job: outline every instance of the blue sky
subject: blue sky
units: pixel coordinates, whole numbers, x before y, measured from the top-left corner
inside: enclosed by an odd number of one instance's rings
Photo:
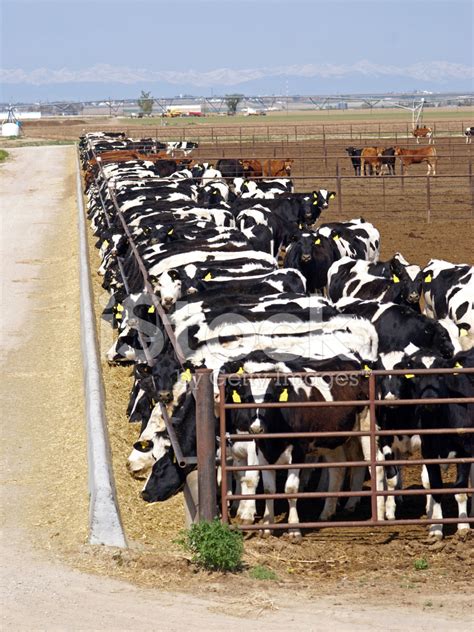
[[[151,90],[154,96],[171,96],[184,92],[205,95],[237,91],[249,94],[284,94],[287,88],[290,93],[309,94],[413,90],[473,91],[473,4],[471,0],[255,0],[184,0],[111,0],[46,2],[42,0],[2,0],[1,100],[52,99],[60,98],[87,99],[134,97],[143,89]]]

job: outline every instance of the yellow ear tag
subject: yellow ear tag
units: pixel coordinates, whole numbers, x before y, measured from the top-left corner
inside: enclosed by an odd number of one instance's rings
[[[334,241],[338,241],[340,238],[340,236],[339,235],[335,235],[333,238]]]
[[[300,230],[303,228],[303,225],[300,223],[298,226]]]
[[[395,284],[400,282],[399,276],[398,278],[396,275],[393,275],[392,278],[393,283],[395,283]]]
[[[313,203],[313,205],[317,205],[318,203],[318,202],[316,199]]]
[[[333,192],[329,197],[329,199],[334,199],[335,198],[335,194]]]
[[[432,280],[432,276],[433,275],[429,274],[424,278],[424,280],[426,283],[430,283]]]
[[[123,305],[119,303],[119,304],[116,305],[116,311],[119,312],[123,312],[124,310],[124,309]]]
[[[415,377],[415,375],[413,374],[406,374],[403,376],[407,379],[411,379]]]
[[[287,402],[288,400],[288,390],[289,389],[285,388],[280,395],[279,400],[281,402]]]
[[[459,337],[464,337],[468,335],[468,330],[463,328],[461,328],[459,332]]]
[[[155,306],[153,305],[148,308],[148,313],[155,313]]]
[[[109,243],[108,240],[104,240],[103,245],[104,247],[108,247]]]
[[[181,380],[184,382],[188,382],[191,381],[192,377],[191,371],[188,367],[182,374],[181,376]]]
[[[147,449],[148,447],[148,443],[147,441],[144,441],[140,442],[140,445],[143,450]]]
[[[234,403],[241,403],[241,398],[237,391],[235,389],[232,393],[232,399]]]
[[[174,229],[170,229],[172,230],[168,231],[167,235],[172,235],[174,231]]]
[[[236,373],[239,374],[239,375],[244,373],[244,368],[241,366]]]
[[[314,241],[314,242],[316,245],[320,245],[321,241],[321,239],[319,238]]]
[[[204,278],[205,281],[208,281],[212,279],[212,274],[209,272]]]
[[[456,362],[454,366],[454,368],[463,368],[463,366],[458,362]]]
[[[366,373],[367,374],[363,376],[367,378],[368,378],[370,373],[371,373],[371,369],[366,363],[363,367],[363,369]]]

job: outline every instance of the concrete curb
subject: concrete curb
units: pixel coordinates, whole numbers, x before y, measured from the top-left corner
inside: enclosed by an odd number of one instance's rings
[[[77,196],[79,241],[80,302],[81,330],[81,343],[83,363],[88,447],[90,506],[89,513],[89,543],[126,548],[127,544],[116,499],[116,494],[110,462],[110,448],[108,440],[105,413],[104,394],[92,302],[92,292],[90,280],[90,271],[86,233],[86,219],[83,201],[79,158],[77,155]]]

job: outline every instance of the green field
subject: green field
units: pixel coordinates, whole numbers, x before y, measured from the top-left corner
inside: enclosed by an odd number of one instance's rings
[[[362,110],[324,110],[304,112],[280,112],[270,113],[265,116],[247,116],[241,115],[231,116],[211,114],[199,118],[187,117],[165,118],[157,116],[140,119],[131,119],[127,117],[117,117],[121,123],[136,126],[167,127],[202,126],[222,126],[263,125],[306,124],[317,123],[321,124],[342,123],[371,123],[396,121],[411,124],[411,112],[404,110],[384,109]],[[474,119],[474,108],[430,108],[424,111],[423,122],[428,125],[433,122],[452,121],[469,121]]]

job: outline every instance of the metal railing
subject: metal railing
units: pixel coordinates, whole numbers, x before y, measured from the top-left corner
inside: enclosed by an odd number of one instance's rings
[[[399,435],[446,435],[474,433],[474,428],[401,429],[381,430],[377,428],[376,407],[398,405],[474,403],[474,398],[441,398],[386,401],[376,399],[376,376],[403,375],[408,371],[401,369],[388,371],[379,370],[373,371],[283,373],[233,374],[223,374],[219,376],[219,430],[221,454],[225,454],[225,446],[232,441],[253,441],[277,439],[312,439],[326,437],[339,437],[346,440],[352,437],[370,437],[370,459],[366,461],[351,461],[324,463],[302,463],[235,466],[228,466],[225,458],[220,459],[221,473],[221,515],[224,522],[229,522],[229,503],[237,500],[302,498],[311,499],[334,497],[347,498],[352,496],[370,497],[371,515],[368,520],[336,521],[317,521],[298,523],[281,522],[272,524],[241,525],[240,529],[251,530],[326,527],[383,526],[390,524],[428,524],[473,523],[474,517],[465,517],[434,519],[398,519],[388,522],[377,517],[377,497],[404,495],[462,494],[474,492],[473,480],[470,487],[433,489],[377,490],[375,468],[406,465],[453,464],[474,464],[474,458],[404,459],[377,460],[377,437]],[[309,432],[254,434],[228,434],[226,426],[226,411],[236,409],[256,409],[256,403],[226,403],[225,398],[226,379],[238,380],[276,378],[285,380],[297,376],[304,377],[316,376],[320,377],[355,376],[368,379],[368,399],[351,401],[293,402],[258,403],[258,408],[300,408],[369,407],[369,430],[346,432]],[[371,472],[370,491],[310,492],[263,494],[230,494],[227,484],[227,474],[239,471],[258,470],[318,469],[336,467],[357,467],[370,466]],[[214,431],[214,402],[211,389],[201,390],[206,383],[212,384],[212,370],[201,369],[196,372],[197,383],[196,392],[202,411],[197,423],[202,424],[201,433]],[[473,374],[474,368],[457,369],[409,369],[412,375],[442,374]],[[214,477],[211,465],[214,461],[214,454],[207,454],[198,459],[198,472],[203,466],[202,458],[207,462],[202,477]],[[215,498],[205,494],[200,499],[200,506],[206,506],[206,515],[216,516]],[[203,480],[201,486],[205,493],[207,484]]]

